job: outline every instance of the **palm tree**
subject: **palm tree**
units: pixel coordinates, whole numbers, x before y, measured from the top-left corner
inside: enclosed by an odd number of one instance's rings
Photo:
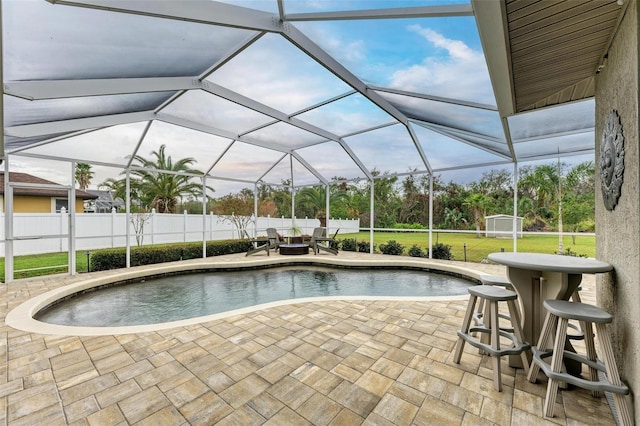
[[[150,152],[154,159],[147,159],[139,155],[134,156],[132,164],[135,167],[141,167],[131,170],[130,189],[132,201],[138,200],[141,205],[149,209],[155,209],[159,213],[176,213],[180,198],[186,195],[197,197],[202,196],[202,186],[197,182],[192,181],[193,175],[202,175],[200,171],[190,167],[196,160],[190,157],[180,159],[174,162],[171,156],[166,155],[166,145],[161,145],[159,150]],[[114,196],[124,197],[125,179],[116,180],[112,178],[106,181],[101,185],[114,191]]]
[[[91,169],[91,165],[84,163],[77,163],[75,169],[75,178],[80,190],[84,190],[87,189],[91,182],[94,176],[94,172]]]
[[[313,216],[318,217],[326,214],[325,208],[326,206],[326,187],[317,185],[312,187],[306,187],[300,190],[296,195],[296,199],[297,209],[300,209],[302,213],[308,216]],[[346,200],[347,194],[335,186],[331,186],[329,190],[330,196],[331,205]]]
[[[157,213],[175,213],[177,209],[179,200],[185,195],[192,195],[196,198],[202,194],[202,186],[192,181],[192,177],[181,173],[197,174],[201,175],[203,173],[190,167],[196,160],[191,157],[179,159],[174,163],[171,156],[166,155],[165,151],[166,147],[163,143],[158,150],[150,152],[154,159],[150,160],[138,155],[134,156],[133,163],[145,169],[135,169],[130,172],[135,178],[135,184],[140,190],[143,203],[150,208],[155,208]],[[162,173],[165,171],[178,173]]]
[[[480,193],[472,193],[464,200],[464,205],[468,206],[471,209],[476,227],[477,238],[481,238],[481,231],[483,222],[486,215],[487,208],[489,207],[490,202],[490,198],[484,194]]]

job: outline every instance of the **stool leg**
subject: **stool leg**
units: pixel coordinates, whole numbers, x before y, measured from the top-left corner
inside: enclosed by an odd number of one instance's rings
[[[475,311],[479,318],[483,318],[484,312],[483,314],[484,308],[484,299],[481,298],[478,302],[477,307],[477,308]],[[483,321],[479,321],[477,325],[481,325]]]
[[[576,289],[572,294],[570,299],[574,302],[578,303],[582,303],[580,294],[578,289]],[[583,329],[581,325],[583,323],[579,322],[579,326],[578,327],[574,327],[578,333],[582,333],[583,337],[585,333],[584,327]]]
[[[564,349],[566,337],[568,320],[565,318],[560,318],[558,322],[555,341],[552,358],[551,366],[552,372],[561,372],[563,364]],[[559,381],[555,379],[549,378],[544,406],[544,412],[546,417],[553,417],[553,412],[559,384]]]
[[[477,302],[477,306],[475,310],[475,315],[474,322],[476,326],[484,326],[484,320],[485,322],[484,313],[484,307],[485,303],[483,298],[480,298]],[[472,334],[477,337],[478,333],[479,332],[476,332]]]
[[[525,342],[524,337],[524,333],[522,329],[520,317],[517,307],[517,301],[512,300],[507,302],[507,304],[509,311],[509,315],[512,320],[512,324],[514,331],[514,333],[518,341],[522,343]],[[529,364],[527,356],[524,350],[520,354],[523,365],[525,375],[528,374],[529,368]]]
[[[582,303],[581,298],[581,297],[578,290],[576,289],[572,295],[571,298],[573,302]]]
[[[584,339],[587,358],[592,361],[597,361],[597,357],[594,339],[592,323],[580,321],[580,327],[584,334]],[[597,369],[589,366],[589,380],[595,382],[599,381]],[[592,391],[592,396],[597,397],[601,397],[602,393],[598,391]]]
[[[596,323],[596,328],[597,334],[603,354],[603,359],[605,366],[608,380],[613,384],[618,386],[622,385],[619,375],[610,338],[607,332],[605,324]],[[614,401],[621,425],[632,425],[633,423],[628,405],[624,395],[616,393],[614,393],[613,396]]]
[[[473,314],[476,303],[477,297],[471,293],[463,322],[461,332],[467,334],[470,328]],[[458,364],[460,361],[465,342],[463,338],[459,336],[457,341],[456,348],[454,355],[454,363]]]
[[[552,336],[553,330],[556,326],[558,318],[554,315],[547,313],[543,325],[542,329],[537,346],[539,350],[545,350],[548,346]],[[534,383],[536,382],[540,367],[536,362],[532,362],[531,366],[529,370],[528,378],[529,382]]]
[[[491,321],[490,302],[486,301],[481,298],[479,302],[484,304],[483,325],[486,328],[491,328]],[[484,344],[490,344],[490,335],[487,333],[480,333],[480,342]],[[483,350],[479,348],[478,353],[481,355],[489,355]]]
[[[496,350],[500,350],[500,343],[499,338],[500,334],[498,315],[498,303],[492,300],[491,300],[487,302],[490,310],[490,319],[491,339],[491,347]],[[502,391],[501,376],[501,357],[497,356],[492,356],[493,362],[493,366],[494,386],[497,391]]]

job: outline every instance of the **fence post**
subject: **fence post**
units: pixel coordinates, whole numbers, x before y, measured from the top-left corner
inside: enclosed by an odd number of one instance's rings
[[[60,232],[58,233],[63,234],[64,234],[69,232],[65,232],[65,226],[64,221],[66,213],[66,209],[63,205],[60,210]],[[63,238],[59,238],[59,252],[63,252]]]
[[[115,247],[114,241],[116,216],[116,208],[112,206],[111,213],[111,248]]]
[[[152,208],[151,212],[150,221],[151,228],[150,232],[151,236],[151,242],[152,246],[154,244],[155,224],[155,215],[156,211],[155,208]]]
[[[213,213],[214,212],[210,211],[209,216],[209,220],[210,240],[213,240]]]
[[[187,232],[187,212],[186,208],[183,212],[183,242],[186,242],[187,240],[186,236]]]

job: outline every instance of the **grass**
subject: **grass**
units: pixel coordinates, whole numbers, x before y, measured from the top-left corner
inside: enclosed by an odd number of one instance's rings
[[[489,253],[502,251],[513,251],[513,241],[509,239],[485,238],[484,236],[477,238],[475,234],[447,233],[434,231],[432,237],[433,244],[439,242],[451,246],[451,250],[454,260],[465,261],[465,244],[466,246],[466,260],[470,262],[481,262]],[[394,240],[404,245],[405,253],[415,244],[424,250],[428,250],[428,233],[408,232],[375,232],[374,237],[374,244],[378,247],[381,243],[385,243],[390,240]],[[553,235],[526,235],[517,241],[517,251],[522,252],[556,253],[558,249],[558,237]],[[564,236],[563,241],[564,252],[570,251],[578,255],[585,255],[589,257],[595,257],[595,236],[577,236],[575,245],[570,237]],[[369,241],[369,232],[361,232],[356,234],[348,234],[340,235],[337,239],[355,238],[359,240]]]
[[[65,251],[61,253],[51,253],[32,255],[16,256],[14,259],[14,278],[19,279],[46,275],[68,273],[68,255]],[[87,271],[87,259],[85,250],[76,251],[76,271],[80,273]],[[4,282],[5,257],[0,258],[0,280]]]
[[[448,233],[433,231],[433,244],[438,242],[451,246],[453,260],[464,261],[466,244],[466,260],[470,262],[481,262],[489,253],[502,251],[512,251],[513,247],[512,240],[481,237],[477,238],[474,234]],[[14,279],[19,279],[45,275],[67,273],[68,255],[64,252],[22,256],[16,256],[14,260]],[[390,240],[395,240],[404,246],[406,255],[407,251],[415,244],[424,250],[428,250],[428,233],[408,232],[375,232],[374,237],[374,243],[376,247]],[[518,252],[554,253],[558,251],[558,237],[551,235],[526,235],[518,241]],[[563,244],[565,251],[569,250],[578,255],[585,255],[589,257],[595,257],[595,236],[578,236],[574,245],[571,237],[564,237]],[[76,271],[80,273],[87,272],[87,258],[85,250],[76,251]],[[369,232],[361,232],[356,234],[343,234],[338,236],[338,240],[349,238],[354,238],[358,240],[369,241]],[[4,258],[0,258],[0,280],[4,282]]]

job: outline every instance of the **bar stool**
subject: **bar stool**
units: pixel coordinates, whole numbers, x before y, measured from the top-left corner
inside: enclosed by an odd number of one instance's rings
[[[540,368],[549,379],[544,406],[545,417],[553,417],[554,404],[560,382],[566,382],[585,389],[591,390],[594,396],[600,396],[601,391],[613,393],[615,407],[622,425],[629,425],[633,424],[628,406],[624,396],[629,393],[629,388],[620,380],[609,335],[606,330],[606,324],[612,322],[612,316],[596,306],[580,303],[561,300],[546,300],[543,304],[547,312],[537,347],[532,347],[533,359],[529,372],[528,379],[532,383],[536,381]],[[578,320],[583,331],[586,350],[586,356],[569,351],[564,349],[569,320]],[[576,377],[562,371],[564,357],[586,364],[589,368],[589,380]],[[602,350],[603,362],[598,361],[594,341],[592,324],[595,324],[598,338]],[[552,349],[547,349],[551,341],[555,330],[555,339]],[[598,371],[605,372],[607,377],[599,376]],[[551,356],[551,364],[545,360]]]
[[[470,297],[468,306],[463,320],[462,329],[458,331],[458,339],[454,355],[454,363],[460,363],[461,356],[466,342],[488,354],[493,358],[493,376],[494,386],[497,391],[502,390],[500,357],[507,355],[521,355],[524,368],[526,374],[529,365],[525,351],[531,347],[524,340],[524,336],[520,322],[519,314],[516,308],[517,293],[497,286],[479,286],[469,288]],[[514,332],[510,333],[499,327],[498,318],[498,302],[506,302],[509,311],[509,315]],[[471,323],[478,298],[488,304],[488,321],[484,320],[482,325],[472,327]],[[484,342],[471,334],[477,332],[483,335],[490,335],[490,345]],[[506,347],[501,347],[500,337],[511,340],[511,344]]]
[[[513,290],[512,284],[506,276],[482,274],[479,279],[483,286],[497,286],[502,287],[508,290]],[[483,317],[489,313],[485,308],[485,301],[482,297],[477,303],[477,307],[473,315],[473,320],[476,326],[483,326]],[[511,323],[511,318],[505,314],[499,314],[499,317]],[[513,328],[507,327],[500,327],[505,331],[513,333]],[[516,308],[518,309],[519,317],[521,317],[518,304],[516,302]]]

